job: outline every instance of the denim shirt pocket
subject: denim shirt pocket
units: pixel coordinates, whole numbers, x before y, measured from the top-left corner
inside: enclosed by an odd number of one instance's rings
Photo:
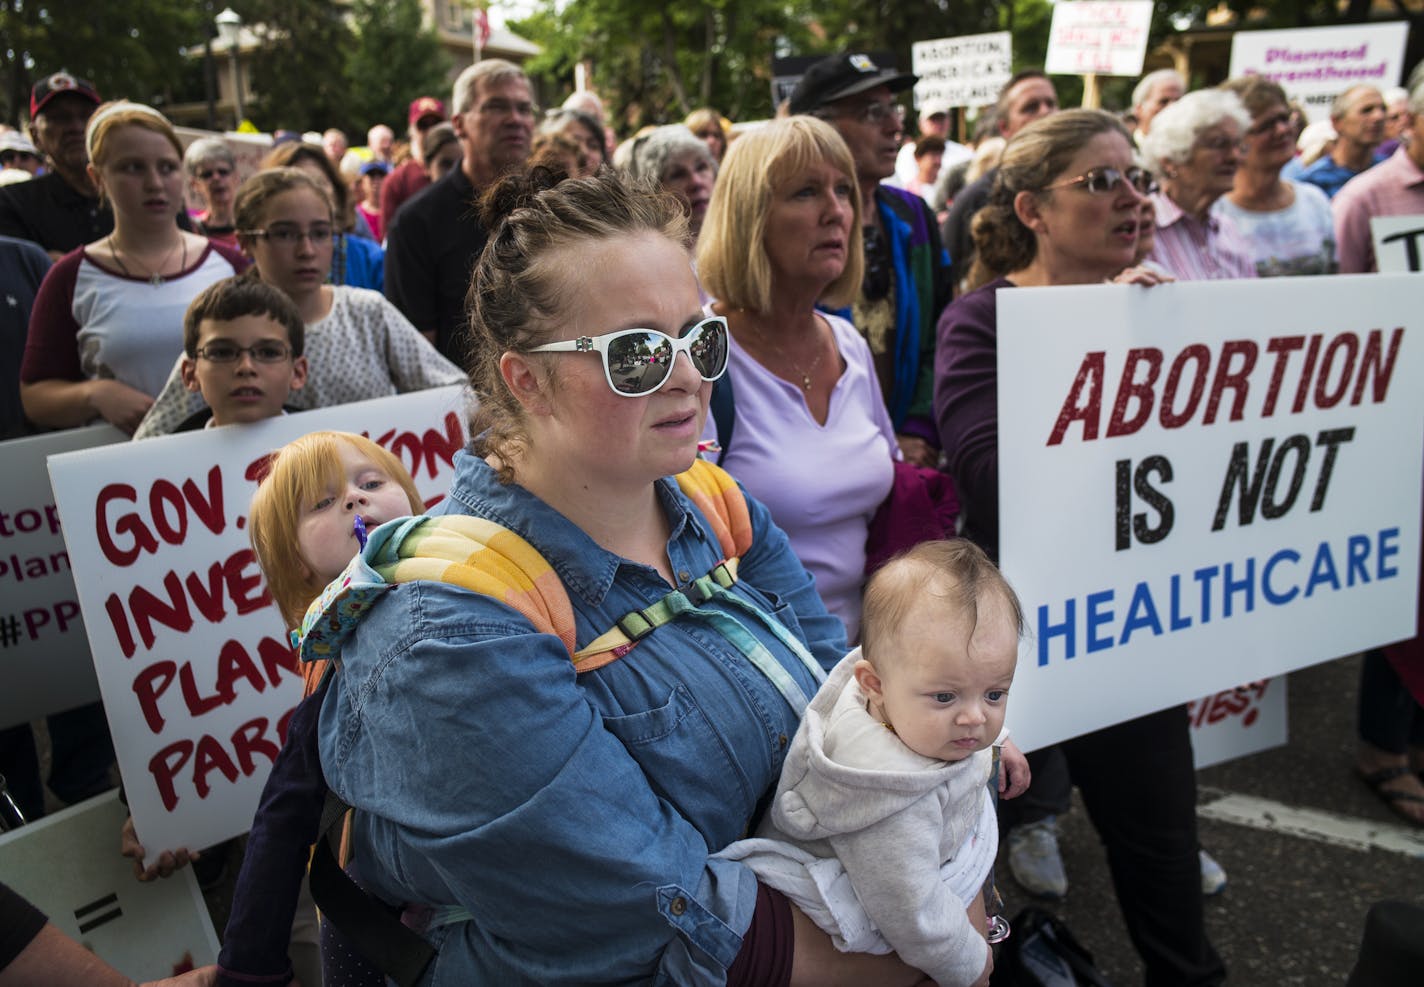
[[[792,605],[770,590],[762,590],[740,581],[736,586],[746,597],[768,615],[777,620],[801,641],[806,641],[806,635]]]
[[[617,716],[603,715],[604,727],[620,741],[643,770],[655,792],[671,801],[689,821],[716,819],[730,811],[755,806],[757,797],[732,748],[714,727],[687,687],[678,683],[663,706],[638,713]],[[735,791],[729,789],[729,782],[735,782]]]

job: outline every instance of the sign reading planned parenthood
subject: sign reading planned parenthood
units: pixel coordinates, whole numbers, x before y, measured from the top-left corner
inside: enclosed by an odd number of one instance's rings
[[[1424,329],[1417,301],[1424,282],[1411,274],[1170,284],[1151,288],[1113,285],[1003,290],[998,294],[998,382],[1001,563],[1024,600],[1028,629],[1015,686],[1014,730],[1023,745],[1037,747],[1226,688],[1414,635],[1419,568],[1421,475],[1424,447]]]

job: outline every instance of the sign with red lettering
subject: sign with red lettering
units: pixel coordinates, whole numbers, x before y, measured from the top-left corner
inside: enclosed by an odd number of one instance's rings
[[[99,696],[75,587],[45,464],[50,455],[125,441],[128,436],[110,425],[101,425],[11,440],[0,444],[6,469],[0,472],[0,588],[0,682],[0,729],[98,700]]]
[[[323,429],[361,432],[398,455],[430,505],[448,490],[453,455],[466,441],[462,388],[450,386],[262,421],[53,457],[49,465],[98,679],[138,835],[151,856],[175,847],[203,848],[246,831],[302,687],[296,661],[247,539],[245,513],[270,453],[300,435]]]
[[[1149,0],[1124,0],[1120,2],[1099,2],[1095,0],[1078,0],[1078,2],[1058,2],[1054,7],[1044,71],[1050,74],[1077,75],[1098,74],[1120,76],[1136,76],[1141,73],[1154,4]]]
[[[1342,276],[1182,283],[1151,287],[1107,285],[1000,290],[998,294],[998,432],[1001,565],[1023,598],[1028,628],[1015,685],[1014,730],[1021,745],[1036,747],[1246,683],[1414,635],[1417,599],[1424,436],[1424,318],[1416,302],[1424,283],[1417,275]]]
[[[1401,84],[1406,65],[1405,60],[1409,24],[1403,21],[1266,31],[1236,31],[1232,38],[1229,76],[1260,75],[1280,85],[1291,98],[1301,102],[1310,121],[1328,120],[1334,99],[1352,86],[1364,84],[1383,89]]]
[[[1287,677],[1282,676],[1251,683],[1198,698],[1188,704],[1194,764],[1197,770],[1286,744],[1287,738]]]

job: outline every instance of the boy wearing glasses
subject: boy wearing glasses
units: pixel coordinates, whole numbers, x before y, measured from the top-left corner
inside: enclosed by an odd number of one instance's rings
[[[252,422],[287,413],[285,403],[291,391],[302,388],[306,381],[308,365],[303,352],[305,326],[295,305],[283,292],[254,278],[234,277],[215,282],[198,295],[187,310],[184,321],[184,356],[180,365],[183,382],[188,391],[201,394],[208,407],[183,422],[176,431]]]

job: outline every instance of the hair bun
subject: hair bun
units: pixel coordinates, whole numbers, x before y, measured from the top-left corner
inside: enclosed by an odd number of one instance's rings
[[[539,165],[531,169],[516,171],[501,178],[482,195],[479,204],[480,220],[487,230],[494,231],[510,215],[518,209],[532,205],[539,194],[554,187],[569,176],[562,170]]]

